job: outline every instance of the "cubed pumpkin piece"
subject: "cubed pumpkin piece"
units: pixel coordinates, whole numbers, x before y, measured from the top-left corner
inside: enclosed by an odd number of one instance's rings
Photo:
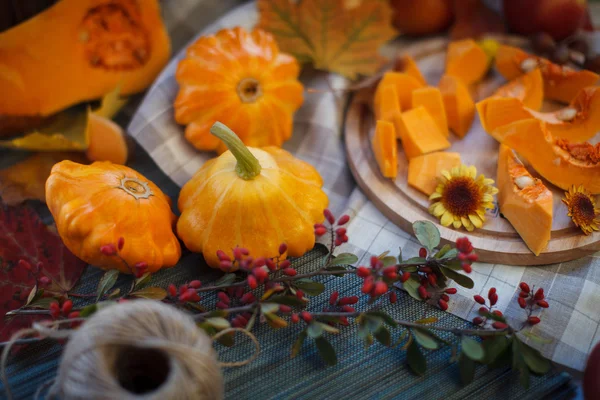
[[[395,178],[397,175],[397,139],[394,125],[390,122],[381,120],[377,120],[375,132],[372,141],[372,145],[376,161],[383,176],[387,178]]]
[[[405,73],[391,72],[386,72],[379,83],[375,95],[375,103],[379,102],[378,96],[379,97],[383,96],[380,88],[390,84],[395,86],[397,91],[401,110],[406,110],[410,109],[412,101],[412,91],[419,88],[423,87],[424,85],[420,83],[417,79]]]
[[[413,77],[419,81],[423,86],[427,85],[426,81],[413,58],[409,55],[405,54],[397,58],[394,67],[394,71],[405,73]]]
[[[489,66],[489,58],[483,49],[472,39],[454,41],[449,43],[446,58],[446,74],[454,76],[461,80],[464,84],[468,85],[480,81],[487,71]]]
[[[396,132],[402,140],[402,145],[406,154],[409,159],[425,154],[445,149],[451,146],[446,138],[440,131],[432,117],[422,105],[411,110],[404,112],[396,122]]]
[[[415,108],[421,106],[425,108],[433,118],[441,132],[447,137],[449,136],[448,125],[445,109],[441,92],[438,88],[432,87],[427,87],[423,88],[417,89],[412,92],[412,107]]]
[[[475,106],[468,89],[460,80],[453,76],[447,75],[443,75],[439,83],[439,87],[442,94],[445,110],[449,128],[458,136],[462,138],[467,134],[472,124],[475,112]]]
[[[544,85],[542,75],[539,68],[535,68],[535,69],[514,79],[497,89],[493,96],[516,98],[521,101],[525,107],[537,111],[541,109],[544,97]]]
[[[427,195],[431,195],[435,190],[438,184],[438,178],[443,170],[448,170],[461,165],[461,161],[460,154],[451,152],[435,152],[412,158],[409,162],[408,175],[408,184]]]
[[[533,178],[510,147],[501,144],[498,157],[497,183],[499,190],[498,198],[500,211],[509,221],[522,238],[526,244],[537,257],[546,247],[551,237],[553,214],[553,194],[539,179]]]
[[[388,84],[386,85],[380,85],[377,89],[378,95],[375,96],[374,103],[374,109],[376,120],[384,120],[393,123],[395,119],[401,114],[401,109],[396,86],[392,84]]]

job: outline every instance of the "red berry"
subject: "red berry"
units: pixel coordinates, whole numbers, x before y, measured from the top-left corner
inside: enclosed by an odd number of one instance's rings
[[[354,308],[348,305],[344,305],[342,308],[343,311],[345,312],[352,313],[356,311]]]
[[[304,294],[302,290],[297,290],[296,292],[296,296],[298,299],[303,300],[304,296]]]
[[[397,296],[396,292],[390,292],[389,296],[389,300],[391,304],[395,304],[397,301]]]
[[[240,298],[241,303],[246,304],[254,303],[256,300],[256,299],[253,293],[249,292],[245,294]]]
[[[369,277],[364,280],[364,282],[361,291],[366,294],[371,292],[373,289],[375,285],[372,277]]]
[[[376,256],[371,256],[370,260],[370,264],[371,268],[376,269],[381,266],[382,266],[382,263],[380,259]]]
[[[348,326],[349,324],[348,318],[346,317],[340,317],[339,320],[341,325]]]
[[[267,270],[261,267],[262,268],[254,268],[252,271],[252,273],[256,278],[259,282],[263,282],[267,277],[268,279],[268,274]]]
[[[438,304],[439,308],[443,311],[446,311],[448,308],[448,303],[442,299],[440,299],[438,300]]]
[[[383,275],[392,280],[396,280],[398,276],[396,267],[394,266],[389,266],[391,267],[386,267],[383,271]]]
[[[297,275],[297,271],[295,269],[291,268],[286,268],[282,271],[285,275],[289,276],[293,276]]]
[[[339,296],[339,292],[338,291],[334,291],[330,296],[329,301],[330,305],[335,305],[337,301]]]
[[[124,238],[125,237],[120,237],[118,240],[117,244],[118,250],[122,250],[124,246],[125,241]]]
[[[342,225],[344,225],[349,222],[350,218],[349,215],[345,214],[338,219],[338,220],[337,224],[341,226]]]
[[[310,323],[312,320],[312,316],[309,312],[303,311],[300,314],[300,316],[305,322]]]
[[[294,323],[298,323],[300,319],[298,315],[299,314],[292,314],[291,317],[291,321]]]
[[[340,239],[343,243],[347,243],[348,241],[349,240],[347,235],[343,235]]]
[[[529,295],[529,293],[522,291],[519,293],[519,297],[523,298],[527,298]]]
[[[184,285],[181,285],[179,289],[179,293],[180,295],[186,292],[187,292],[188,288],[188,285],[186,284],[182,284]]]
[[[316,228],[315,228],[314,232],[316,236],[321,236],[327,233],[327,228],[323,227],[325,226],[320,226]]]
[[[534,299],[537,300],[543,300],[545,296],[544,293],[543,288],[539,288],[536,292],[534,296]]]
[[[49,308],[50,311],[60,311],[60,307],[58,302],[54,301],[55,302],[50,303]]]
[[[202,284],[200,280],[194,280],[189,283],[189,285],[190,287],[196,289],[200,288]]]
[[[431,286],[437,286],[437,276],[434,274],[428,274],[427,277],[428,281]]]
[[[223,260],[224,261],[220,261],[219,266],[220,269],[225,272],[229,272],[232,267],[232,263],[231,261]]]
[[[488,294],[488,298],[494,294],[496,293],[496,289],[497,288],[493,287],[489,289]]]
[[[548,308],[549,307],[549,303],[545,300],[538,300],[536,304],[540,307],[544,308]]]
[[[485,300],[482,296],[478,295],[474,295],[474,299],[477,303],[481,304],[485,304]]]
[[[483,323],[483,319],[480,317],[475,317],[475,319],[474,317],[472,321],[473,323],[473,324],[477,325],[481,325]]]
[[[492,323],[492,327],[499,330],[504,329],[505,329],[509,326],[507,324],[502,322],[496,321]]]
[[[350,305],[355,304],[358,302],[359,298],[356,296],[347,296],[349,297],[344,297],[339,300],[338,305],[342,306],[346,305]]]
[[[266,264],[266,265],[270,271],[275,271],[277,268],[277,266],[274,260],[269,258],[265,260]]]
[[[401,277],[400,280],[403,284],[404,283],[409,280],[411,276],[410,272],[404,271],[406,272],[403,272]]]
[[[231,258],[222,250],[218,250],[217,252],[217,256],[220,261],[231,261]]]
[[[229,308],[229,304],[227,304],[221,301],[219,301],[218,303],[217,301],[216,308],[222,309],[226,309]]]
[[[226,304],[230,304],[230,299],[228,295],[224,292],[218,292],[217,296],[219,300]]]
[[[335,246],[341,246],[343,242],[342,241],[340,238],[336,238],[334,241]]]
[[[502,317],[503,315],[503,313],[499,310],[494,310],[492,313],[497,316]]]
[[[291,261],[290,261],[286,259],[286,260],[281,261],[279,264],[279,268],[281,269],[285,269],[291,266]]]
[[[424,266],[420,266],[422,267],[419,267],[419,272],[426,273],[432,273],[433,271],[431,267]]]
[[[489,295],[490,305],[492,305],[492,306],[496,304],[498,300],[498,296],[497,293],[493,293],[490,297]]]
[[[479,314],[484,316],[487,315],[488,315],[489,311],[487,307],[483,306],[485,307],[480,307],[478,310]]]
[[[419,286],[418,291],[419,296],[423,299],[428,299],[430,296],[425,287],[423,286]]]
[[[264,257],[260,257],[255,260],[254,261],[254,266],[255,268],[260,267],[262,267],[266,265],[266,259]]]
[[[532,325],[535,325],[541,322],[540,318],[536,316],[532,316],[528,318],[528,323]]]
[[[286,313],[288,313],[292,311],[292,308],[290,306],[284,305],[280,305],[279,308],[280,311]]]
[[[521,297],[518,298],[518,302],[519,306],[523,309],[527,306],[525,298]]]
[[[78,311],[73,311],[69,313],[67,317],[68,319],[72,319],[79,318],[80,314],[80,312]]]
[[[528,284],[524,282],[521,282],[519,286],[522,291],[526,293],[528,293],[530,292],[530,288]]]
[[[441,299],[447,302],[451,299],[450,298],[447,294],[441,294],[440,296],[440,300]]]
[[[31,264],[27,261],[23,259],[19,259],[17,265],[19,266],[17,267],[28,269],[26,270],[31,270],[32,268]]]
[[[324,215],[327,220],[330,224],[334,224],[335,220],[335,218],[331,211],[329,209],[325,209],[324,211]]]
[[[71,311],[73,306],[73,302],[70,300],[68,300],[64,302],[62,306],[62,310],[63,315],[68,315]]]
[[[364,266],[361,266],[357,268],[357,275],[362,278],[366,278],[366,277],[370,276],[372,270]]]
[[[474,250],[471,243],[467,237],[464,237],[462,238],[457,239],[456,244],[457,249],[462,253],[470,253]]]
[[[428,257],[427,256],[427,250],[423,247],[421,247],[419,251],[419,257],[424,258]]]
[[[107,244],[100,247],[100,251],[103,255],[108,256],[113,256],[115,255],[117,251],[115,246],[112,244]]]
[[[459,253],[457,257],[458,259],[459,260],[463,262],[468,260],[468,258],[467,254],[463,253]]]
[[[249,275],[247,278],[247,280],[248,284],[251,289],[256,289],[258,285],[258,283],[256,279],[253,275]]]
[[[240,260],[243,258],[243,254],[241,248],[237,247],[233,249],[233,254],[235,259],[239,261]]]
[[[345,236],[347,231],[346,232],[346,228],[339,228],[335,230],[336,235],[337,235],[341,237]]]
[[[468,255],[467,258],[469,261],[474,262],[478,261],[478,255],[476,253],[472,253]]]
[[[457,289],[455,288],[447,288],[446,290],[445,288],[445,293],[452,295],[457,293]]]
[[[177,289],[175,285],[173,284],[169,284],[168,287],[168,291],[169,295],[173,297],[177,296]]]
[[[461,266],[464,271],[468,274],[472,272],[472,269],[471,265],[467,263],[463,263]]]
[[[50,278],[46,276],[43,276],[39,278],[39,283],[41,287],[45,287],[49,285],[51,283],[51,279]]]
[[[388,286],[385,282],[381,281],[378,281],[375,285],[375,286],[372,292],[372,297],[376,297],[380,296],[384,294],[388,291]]]
[[[280,243],[279,250],[279,254],[282,255],[285,253],[286,253],[287,249],[288,248],[286,243],[282,243],[281,245]]]

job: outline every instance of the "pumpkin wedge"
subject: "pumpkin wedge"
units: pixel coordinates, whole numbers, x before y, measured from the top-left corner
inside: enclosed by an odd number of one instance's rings
[[[411,108],[412,98],[412,91],[425,86],[415,78],[405,73],[391,72],[386,72],[377,87],[374,101],[376,105],[380,101],[379,99],[382,95],[382,91],[381,89],[387,85],[395,85],[397,92],[401,110],[407,110]]]
[[[446,152],[435,152],[416,157],[410,159],[408,171],[408,184],[420,191],[429,196],[435,191],[438,184],[438,178],[443,170],[450,170],[461,165],[460,153]]]
[[[542,181],[531,176],[512,149],[505,145],[501,145],[498,157],[497,184],[499,189],[498,198],[500,211],[510,222],[533,253],[537,256],[545,249],[551,236],[553,213],[553,196],[551,191],[544,185]]]
[[[413,58],[409,55],[405,54],[397,58],[394,65],[394,71],[404,73],[413,77],[423,85],[427,85],[426,81]]]
[[[91,161],[109,161],[115,164],[125,165],[128,157],[128,148],[124,133],[122,128],[111,120],[95,114],[91,112],[90,117],[89,136],[89,143],[86,152],[86,157]]]
[[[450,42],[448,46],[446,58],[446,66],[445,73],[456,77],[461,80],[464,84],[468,85],[480,81],[487,71],[489,64],[489,58],[483,49],[472,39],[461,40]]]
[[[516,98],[521,101],[525,107],[537,111],[541,109],[544,97],[544,87],[542,75],[539,68],[535,68],[535,69],[514,79],[497,89],[493,96]]]
[[[375,133],[372,140],[372,145],[376,161],[383,176],[387,178],[396,178],[397,174],[397,140],[394,125],[388,121],[378,120],[376,125]]]
[[[387,121],[393,123],[395,119],[401,114],[401,108],[397,88],[395,85],[388,84],[388,85],[379,86],[377,89],[378,93],[374,100],[374,111],[376,119]]]
[[[561,66],[553,63],[548,60],[528,53],[516,47],[504,45],[500,45],[497,51],[495,59],[495,66],[499,73],[504,76],[507,80],[511,80],[538,67],[540,68],[544,82],[544,92],[545,98],[562,102],[567,103],[571,102],[577,95],[580,90],[586,87],[594,85],[598,80],[599,76],[591,71],[585,70],[577,71],[565,66]]]
[[[572,142],[584,142],[594,137],[600,130],[600,87],[589,87],[581,90],[569,106],[554,112],[539,112],[525,107],[523,103],[515,98],[504,98],[492,97],[479,102],[476,106],[483,126],[486,131],[490,132],[499,127],[508,123],[524,119],[535,118],[545,122],[553,137],[566,139]]]
[[[433,118],[441,132],[447,137],[449,136],[448,126],[445,109],[441,92],[438,88],[432,87],[427,87],[423,88],[417,89],[412,92],[412,107],[414,108],[422,106],[426,109]]]
[[[157,0],[145,0],[141,1],[121,0],[102,1],[94,0],[62,0],[36,16],[0,34],[0,86],[2,94],[0,98],[0,115],[48,115],[80,102],[100,98],[120,84],[120,94],[125,95],[138,92],[149,86],[168,61],[170,54],[170,41],[161,17],[160,7]]]
[[[545,122],[535,119],[525,119],[502,126],[488,133],[501,143],[510,147],[516,151],[529,162],[534,169],[547,180],[563,190],[567,190],[573,185],[582,185],[593,194],[600,194],[600,144],[595,146],[588,143],[578,144],[573,144],[563,139],[557,139],[553,138]]]
[[[451,146],[446,138],[440,131],[432,117],[422,105],[411,110],[402,113],[401,117],[397,118],[395,126],[397,135],[401,138],[403,147],[407,157],[410,159],[428,153],[445,149]]]
[[[442,94],[445,110],[449,128],[458,136],[462,138],[467,134],[472,124],[475,112],[475,106],[468,89],[460,80],[455,77],[448,75],[443,75],[439,83],[439,88]]]

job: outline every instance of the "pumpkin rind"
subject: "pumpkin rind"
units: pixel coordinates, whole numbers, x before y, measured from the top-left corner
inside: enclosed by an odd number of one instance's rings
[[[158,0],[62,0],[36,16],[0,34],[0,85],[2,92],[0,99],[0,115],[49,115],[80,102],[99,98],[120,85],[120,94],[126,95],[138,92],[149,86],[168,61],[170,54],[170,41],[160,14]]]
[[[235,131],[246,145],[255,147],[280,146],[291,137],[293,113],[303,104],[303,87],[298,78],[300,68],[295,58],[279,51],[275,39],[271,34],[259,29],[249,32],[239,27],[221,30],[213,35],[201,37],[187,49],[186,57],[179,62],[175,76],[180,88],[174,104],[176,122],[186,126],[185,138],[199,150],[215,150],[220,153],[226,150],[226,146],[209,132],[211,127],[216,121],[221,121]]]
[[[116,269],[124,273],[133,273],[123,260],[131,267],[140,262],[148,263],[148,272],[155,272],[161,268],[174,266],[182,255],[179,242],[172,229],[176,218],[171,210],[170,200],[156,185],[137,172],[125,166],[116,165],[109,162],[96,162],[90,165],[82,165],[68,160],[55,164],[46,183],[46,202],[54,218],[59,235],[69,250],[84,261],[104,269]],[[119,257],[104,255],[100,250],[101,246],[112,244],[116,246],[122,236],[126,244],[119,253]]]
[[[499,189],[498,198],[500,211],[510,222],[533,253],[537,256],[545,249],[551,237],[553,214],[553,193],[538,179],[533,178],[520,161],[512,149],[501,144],[498,157],[497,184]],[[530,185],[520,188],[515,181],[523,176]]]
[[[397,175],[398,166],[397,151],[397,140],[394,125],[390,122],[381,120],[377,120],[375,132],[372,141],[372,145],[376,160],[379,166],[380,171],[384,177],[395,179]]]

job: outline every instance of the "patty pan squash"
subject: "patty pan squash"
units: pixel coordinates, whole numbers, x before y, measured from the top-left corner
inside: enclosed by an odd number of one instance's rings
[[[90,165],[83,165],[66,160],[54,165],[46,184],[46,202],[55,220],[58,232],[68,249],[81,259],[93,265],[106,269],[116,269],[124,273],[132,273],[135,265],[139,263],[147,263],[147,272],[155,272],[163,267],[172,267],[177,263],[181,255],[181,248],[173,229],[176,218],[171,209],[171,201],[156,185],[137,172],[125,166],[113,164],[109,162],[96,162]],[[119,254],[110,255],[100,249],[108,245],[117,250]],[[120,238],[124,238],[124,246],[118,250]]]
[[[327,207],[328,197],[322,190],[323,181],[316,169],[305,162],[295,158],[288,152],[276,147],[254,148],[245,146],[232,130],[218,121],[210,130],[213,135],[221,140],[230,150],[205,163],[188,183],[182,188],[178,202],[181,215],[177,224],[177,234],[191,251],[202,253],[209,267],[219,268],[218,250],[222,250],[232,257],[235,246],[246,247],[254,257],[274,257],[279,255],[279,244],[284,243],[288,244],[287,256],[298,257],[315,246],[314,225],[323,221],[323,210]]]

